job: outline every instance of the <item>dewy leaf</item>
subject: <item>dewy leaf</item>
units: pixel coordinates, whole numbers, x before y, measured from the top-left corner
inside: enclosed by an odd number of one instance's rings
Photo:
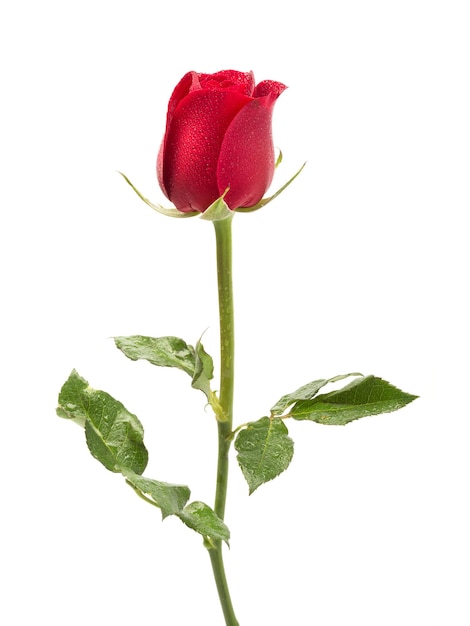
[[[350,373],[345,375],[341,375],[328,379],[322,379],[313,381],[301,387],[292,393],[284,395],[280,399],[271,409],[272,415],[280,416],[286,409],[294,403],[301,400],[308,400],[314,397],[322,387],[329,383],[333,383],[353,376],[363,376],[359,373]]]
[[[86,381],[74,370],[64,385],[59,395],[59,406],[57,410],[57,415],[76,421],[85,427],[86,440],[91,454],[109,470],[115,472],[130,470],[138,474],[143,473],[148,461],[148,454],[143,441],[143,427],[137,417],[128,411],[121,403],[105,392],[92,389]]]
[[[206,353],[202,344],[199,340],[195,349],[195,364],[194,373],[192,381],[192,387],[203,391],[210,403],[211,397],[210,381],[213,377],[213,369],[214,371],[213,361],[210,355]]]
[[[374,376],[368,376],[354,381],[342,389],[318,396],[312,399],[297,402],[290,411],[290,415],[297,420],[310,420],[318,423],[332,425],[343,425],[355,420],[366,416],[390,412],[398,410],[418,397],[407,393],[406,393],[387,382]]]
[[[114,340],[117,347],[131,360],[144,359],[157,366],[174,367],[182,370],[192,377],[192,387],[202,391],[206,396],[209,402],[213,404],[213,394],[210,388],[210,381],[213,377],[213,361],[210,355],[205,351],[201,341],[197,341],[196,349],[179,338],[171,336],[156,338],[137,335],[125,337],[115,337]]]
[[[235,442],[235,448],[238,452],[237,459],[249,486],[250,495],[262,484],[271,480],[277,476],[287,468],[293,456],[294,446],[292,439],[288,435],[288,430],[283,421],[277,417],[272,418],[264,417],[259,420],[251,423],[244,429],[239,432]]]
[[[178,514],[182,511],[190,496],[190,489],[186,486],[180,485],[176,485],[146,478],[129,471],[123,472],[130,486],[139,494],[143,494],[149,497],[152,503],[161,509],[163,519],[170,515]]]
[[[230,537],[230,533],[228,528],[225,524],[208,505],[202,502],[194,501],[185,507],[178,515],[185,524],[203,536],[215,540],[221,540],[228,543]]]
[[[143,443],[144,430],[137,417],[128,411],[121,403],[105,392],[101,391],[90,390],[88,393],[87,418],[85,425],[86,440],[91,453],[99,461],[109,470],[115,472],[120,472],[125,469],[129,469],[139,475],[144,471],[148,461],[148,453]]]
[[[195,501],[185,506],[190,496],[190,490],[187,486],[170,484],[143,477],[126,470],[124,474],[128,483],[140,496],[161,509],[163,519],[170,515],[176,515],[189,527],[205,537],[215,540],[222,540],[228,542],[230,535],[228,528],[209,506],[202,502]]]
[[[170,336],[157,338],[135,335],[136,336],[118,337],[113,338],[116,345],[130,360],[137,360],[141,359],[146,360],[157,366],[170,367],[175,367],[184,371],[191,376],[194,376],[196,359],[193,348],[180,338]]]
[[[59,394],[58,403],[58,407],[56,411],[57,415],[62,418],[69,419],[84,427],[86,420],[86,414],[83,402],[84,391],[89,387],[88,381],[84,380],[74,369],[64,384]]]

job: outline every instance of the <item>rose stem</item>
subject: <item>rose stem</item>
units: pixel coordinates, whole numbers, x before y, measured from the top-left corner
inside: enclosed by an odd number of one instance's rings
[[[225,421],[217,421],[218,429],[218,457],[216,489],[214,510],[220,519],[224,519],[227,490],[230,441],[229,436],[232,429],[234,382],[234,317],[232,279],[232,233],[231,229],[233,216],[229,218],[214,222],[216,237],[217,266],[220,330],[220,380],[219,401]],[[214,541],[214,548],[210,548],[209,552],[214,576],[222,608],[227,626],[239,626],[234,612],[226,578],[222,550],[222,541]]]

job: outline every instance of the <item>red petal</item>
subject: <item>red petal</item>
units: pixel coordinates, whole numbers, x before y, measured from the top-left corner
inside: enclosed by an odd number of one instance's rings
[[[253,97],[261,97],[270,95],[276,100],[287,87],[283,84],[275,81],[270,80],[266,80],[259,83],[254,90]]]
[[[266,94],[251,101],[236,115],[226,132],[221,148],[217,170],[218,191],[220,196],[228,186],[230,190],[225,197],[228,206],[233,209],[252,206],[259,202],[268,188],[272,180],[274,172],[274,149],[272,139],[272,114],[274,105],[277,98],[286,87],[280,83],[272,81],[265,81],[256,87],[255,93]]]
[[[191,92],[179,101],[168,124],[159,164],[160,176],[163,183],[162,187],[171,201],[181,210],[194,210],[203,211],[220,196],[217,181],[217,165],[222,143],[228,127],[237,113],[252,99],[236,91],[217,91],[201,89]]]
[[[212,74],[199,74],[202,89],[221,89],[234,91],[238,91],[243,94],[248,96],[252,96],[255,86],[255,82],[253,72],[249,72],[247,73],[234,70],[225,70]]]
[[[198,76],[196,72],[191,71],[184,75],[173,91],[168,104],[166,126],[164,137],[161,144],[157,159],[157,175],[160,186],[164,193],[169,198],[168,192],[164,183],[163,168],[163,158],[169,129],[175,111],[178,105],[181,101],[198,82]]]

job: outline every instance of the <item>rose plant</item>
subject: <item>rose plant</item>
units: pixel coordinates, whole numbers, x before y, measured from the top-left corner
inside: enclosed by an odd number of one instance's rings
[[[60,391],[57,415],[76,422],[84,428],[87,444],[92,455],[109,470],[123,475],[127,483],[143,500],[160,509],[163,518],[173,514],[203,537],[203,543],[209,554],[225,621],[228,626],[238,626],[224,569],[223,543],[229,541],[230,533],[224,521],[230,450],[233,441],[239,465],[252,493],[264,483],[273,479],[288,467],[293,455],[293,443],[285,423],[289,419],[332,425],[343,425],[365,416],[394,411],[414,400],[416,396],[403,392],[380,378],[353,373],[314,380],[280,397],[261,419],[233,426],[234,368],[234,316],[232,278],[232,243],[231,226],[235,213],[258,210],[279,195],[300,172],[302,168],[272,196],[264,198],[281,157],[275,158],[272,136],[272,115],[275,102],[286,87],[282,83],[268,80],[255,84],[253,73],[226,70],[211,74],[188,72],[176,86],[169,101],[166,128],[157,160],[157,177],[163,192],[176,208],[167,208],[149,201],[123,176],[140,197],[158,212],[174,217],[200,216],[213,223],[215,228],[220,328],[220,381],[217,389],[212,389],[213,361],[199,339],[194,346],[177,337],[150,337],[138,335],[113,338],[117,347],[130,360],[143,359],[156,366],[177,368],[189,375],[192,387],[202,392],[212,411],[218,430],[218,447],[215,497],[213,507],[197,500],[190,502],[190,488],[143,476],[148,460],[142,425],[137,417],[106,392],[93,389],[74,369]],[[326,391],[325,386],[347,378],[351,380],[343,388]]]

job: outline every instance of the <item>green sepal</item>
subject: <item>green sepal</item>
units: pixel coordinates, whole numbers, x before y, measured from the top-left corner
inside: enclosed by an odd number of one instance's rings
[[[199,211],[191,212],[182,212],[177,209],[172,207],[168,208],[163,207],[162,205],[154,204],[145,197],[132,183],[124,173],[118,172],[124,179],[139,197],[146,204],[151,208],[156,211],[166,216],[176,218],[185,218],[194,216],[199,215]]]
[[[170,515],[177,515],[182,511],[190,496],[190,491],[189,487],[182,485],[177,485],[146,478],[129,471],[123,472],[127,482],[140,497],[161,509],[162,517],[164,519]]]
[[[209,221],[220,221],[231,218],[233,217],[234,213],[228,206],[224,199],[230,188],[227,188],[222,195],[209,206],[201,215],[201,219]]]
[[[271,409],[271,414],[277,416],[282,415],[286,409],[297,401],[308,400],[314,397],[322,387],[329,383],[334,383],[349,377],[363,376],[359,373],[350,373],[345,375],[340,375],[327,379],[321,379],[313,381],[299,388],[295,391],[281,397]]]
[[[230,532],[228,528],[225,524],[207,504],[198,501],[194,501],[185,507],[178,515],[183,523],[206,538],[217,541],[217,540],[224,541],[228,544],[230,537]]]
[[[241,212],[246,213],[255,211],[261,209],[277,197],[294,181],[304,168],[306,165],[306,161],[292,178],[286,183],[276,192],[272,196],[265,198],[261,199],[257,204],[250,207],[245,207],[237,208],[235,212]]]
[[[303,400],[296,402],[288,415],[297,420],[308,420],[327,425],[344,425],[354,420],[367,416],[396,411],[419,397],[404,392],[380,378],[372,376],[367,376],[353,381],[343,388],[329,393],[319,395],[310,400]]]
[[[56,413],[61,417],[75,421],[84,427],[85,431],[87,444],[91,454],[109,470],[113,472],[121,472],[128,470],[140,474],[144,471],[148,461],[148,453],[143,442],[144,431],[142,425],[136,416],[128,411],[121,403],[105,392],[91,388],[86,381],[74,369],[68,379],[64,384],[59,394],[59,405]]]
[[[292,459],[294,450],[294,443],[288,435],[288,430],[283,421],[277,417],[264,417],[257,421],[249,423],[244,429],[239,432],[234,445],[238,453],[237,460],[248,484],[250,495],[262,484],[271,480],[276,477],[288,467]]]

